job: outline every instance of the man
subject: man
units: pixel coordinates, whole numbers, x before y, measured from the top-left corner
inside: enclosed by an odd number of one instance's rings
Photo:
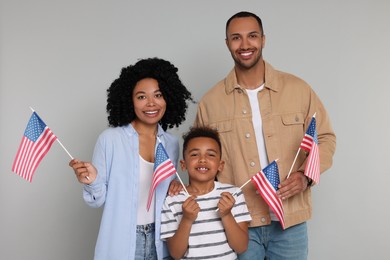
[[[199,104],[195,125],[206,125],[217,129],[220,134],[223,150],[224,170],[217,177],[220,182],[240,186],[272,161],[277,158],[281,183],[277,194],[283,201],[285,229],[283,229],[278,219],[259,194],[253,184],[246,185],[243,190],[252,219],[250,223],[248,251],[238,256],[241,259],[307,259],[308,243],[306,221],[311,218],[312,211],[311,200],[311,180],[304,175],[307,153],[303,152],[299,153],[289,178],[287,176],[303,137],[312,117],[316,113],[317,128],[320,159],[320,171],[323,172],[331,166],[336,144],[336,138],[327,113],[319,98],[307,83],[293,75],[276,70],[268,63],[263,60],[262,51],[265,45],[265,36],[260,18],[253,13],[239,12],[231,17],[226,24],[226,44],[236,65],[227,76],[206,93]]]

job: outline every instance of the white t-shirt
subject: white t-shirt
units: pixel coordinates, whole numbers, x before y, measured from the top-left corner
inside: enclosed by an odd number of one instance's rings
[[[269,164],[266,149],[264,140],[264,136],[262,126],[262,122],[260,109],[258,97],[258,92],[262,90],[264,88],[264,84],[262,85],[256,89],[250,90],[252,89],[246,89],[249,98],[252,114],[252,120],[254,128],[256,140],[258,151],[261,167],[264,168]]]
[[[223,192],[238,193],[235,197],[236,202],[231,211],[237,223],[248,221],[252,221],[242,192],[236,187],[229,184],[223,184],[215,181],[215,187],[210,193],[196,197],[196,199],[201,209],[196,220],[192,225],[189,240],[189,247],[185,255],[186,258],[197,259],[237,259],[237,255],[230,247],[227,241],[227,237],[218,212],[216,213],[217,205],[221,197],[220,194]],[[182,204],[187,199],[187,195],[182,191],[177,196],[167,197],[164,203],[161,218],[161,239],[172,237],[175,233],[182,219]]]
[[[143,225],[153,223],[155,222],[155,196],[153,196],[149,211],[147,209],[147,202],[152,181],[154,168],[154,163],[149,162],[145,160],[139,155],[140,161],[140,172],[138,200],[137,219],[137,225]]]
[[[246,89],[249,99],[252,112],[252,120],[254,128],[259,157],[261,167],[264,168],[269,164],[268,158],[266,150],[263,131],[262,126],[262,122],[260,109],[258,97],[258,92],[264,88],[264,84],[257,88],[252,90],[250,89]],[[270,217],[272,221],[279,221],[277,217],[270,208]]]

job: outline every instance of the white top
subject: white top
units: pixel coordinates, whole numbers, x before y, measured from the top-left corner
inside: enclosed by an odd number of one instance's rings
[[[219,182],[215,182],[214,188],[210,193],[196,197],[196,199],[201,209],[191,228],[189,239],[189,247],[183,258],[198,259],[237,259],[237,255],[230,247],[227,241],[227,237],[218,212],[216,213],[217,205],[221,197],[220,194],[223,192],[229,192],[233,194],[236,190],[238,194],[234,196],[236,202],[231,211],[237,223],[248,221],[252,221],[242,192],[236,187],[229,184],[223,184]],[[183,202],[187,199],[187,195],[182,191],[176,196],[166,197],[161,215],[161,239],[166,239],[172,237],[175,233],[180,223],[183,216],[182,209]]]
[[[264,168],[269,164],[265,145],[263,131],[262,126],[262,122],[260,109],[258,97],[258,92],[262,90],[264,88],[264,84],[259,87],[255,89],[246,89],[249,99],[252,112],[252,121],[253,123],[256,140],[261,167]]]
[[[154,164],[145,160],[140,156],[140,174],[139,185],[140,183],[139,190],[138,202],[137,217],[137,225],[143,225],[147,224],[154,223],[155,215],[155,196],[153,196],[149,211],[147,209],[147,202],[152,181],[153,178]]]
[[[268,158],[265,145],[264,138],[260,108],[258,97],[258,92],[265,88],[263,83],[261,86],[255,89],[246,89],[249,99],[252,112],[252,120],[254,128],[259,157],[261,167],[264,168],[269,164]],[[274,213],[270,208],[270,217],[272,221],[279,221]]]

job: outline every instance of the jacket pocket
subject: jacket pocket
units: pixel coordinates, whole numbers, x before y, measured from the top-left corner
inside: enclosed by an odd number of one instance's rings
[[[304,124],[304,118],[303,113],[292,113],[290,114],[282,115],[282,121],[285,126],[302,125]]]
[[[210,124],[210,128],[211,128],[218,131],[221,134],[229,132],[233,131],[232,130],[232,120],[227,120],[225,121],[221,121]]]
[[[281,115],[281,126],[280,130],[281,142],[282,142],[281,146],[286,154],[295,153],[298,148],[303,136],[305,132],[304,127],[304,118],[303,113],[290,113],[288,114]]]

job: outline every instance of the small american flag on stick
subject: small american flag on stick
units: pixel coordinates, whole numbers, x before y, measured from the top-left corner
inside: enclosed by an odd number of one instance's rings
[[[53,144],[57,138],[50,129],[43,121],[36,112],[33,112],[28,123],[26,128],[15,158],[13,163],[12,170],[15,173],[19,175],[28,181],[32,183],[32,178],[35,171],[41,161],[48,152]]]

